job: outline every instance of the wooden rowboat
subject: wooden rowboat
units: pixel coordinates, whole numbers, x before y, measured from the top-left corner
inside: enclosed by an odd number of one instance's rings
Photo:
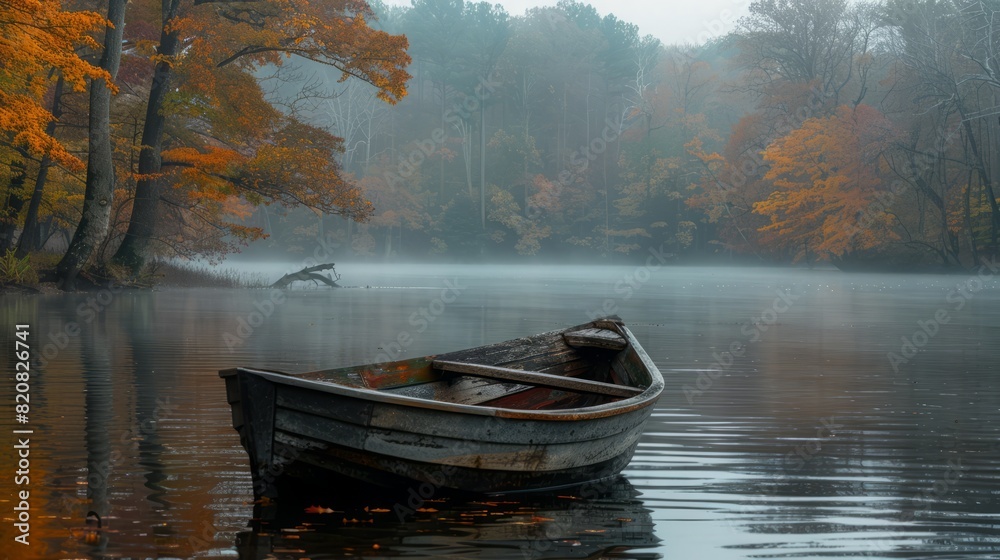
[[[543,489],[581,483],[618,474],[630,461],[644,426],[664,385],[659,371],[624,324],[618,318],[607,318],[574,327],[467,350],[400,361],[294,374],[244,368],[222,370],[235,429],[249,455],[255,495],[276,498],[285,482],[334,483],[344,477],[382,486],[419,488],[422,496],[441,488],[488,493]]]

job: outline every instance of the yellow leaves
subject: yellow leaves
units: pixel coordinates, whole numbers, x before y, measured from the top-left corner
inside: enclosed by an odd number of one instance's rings
[[[0,129],[13,133],[12,144],[23,147],[31,154],[48,154],[58,163],[76,171],[82,170],[84,166],[80,160],[68,152],[65,147],[54,138],[45,133],[45,127],[53,117],[47,110],[40,106],[39,101],[27,95],[10,95],[0,89]]]
[[[166,161],[171,161],[176,165],[180,164],[188,167],[184,170],[192,169],[202,173],[212,173],[217,174],[226,172],[229,167],[242,160],[242,156],[233,149],[210,146],[203,152],[190,147],[180,147],[162,152],[162,158]]]
[[[765,176],[777,188],[764,200],[754,204],[754,213],[770,217],[771,223],[759,230],[771,236],[766,240],[776,247],[794,248],[803,257],[806,251],[838,255],[848,251],[869,249],[894,234],[886,228],[886,221],[867,217],[879,193],[888,188],[882,163],[883,155],[891,146],[896,134],[890,122],[879,112],[866,104],[854,108],[842,106],[830,117],[808,119],[797,129],[775,142],[764,151],[764,160],[771,166]],[[873,227],[880,230],[873,235],[868,234]]]
[[[407,39],[370,28],[371,8],[361,0],[265,0],[258,2],[183,2],[176,14],[154,2],[141,2],[129,7],[130,29],[140,26],[130,56],[142,57],[146,69],[156,63],[169,65],[170,89],[157,111],[168,119],[169,149],[162,152],[164,182],[173,188],[166,193],[175,204],[165,211],[179,216],[172,228],[195,228],[193,246],[219,237],[218,230],[246,240],[260,234],[257,230],[236,225],[232,219],[248,216],[255,205],[276,203],[288,206],[306,206],[330,214],[342,214],[362,221],[372,214],[372,207],[355,184],[343,176],[337,160],[343,142],[326,131],[303,124],[271,105],[256,71],[266,65],[281,65],[284,58],[293,55],[316,60],[340,69],[343,77],[354,76],[377,85],[380,97],[393,103],[406,94]],[[162,31],[180,40],[176,55],[167,57],[157,54]],[[385,218],[405,223],[414,220],[404,212],[388,212]]]
[[[411,59],[406,53],[407,41],[403,35],[393,35],[370,27],[367,20],[375,18],[367,3],[353,0],[329,0],[322,2],[292,2],[288,0],[268,0],[249,7],[244,3],[207,3],[189,10],[169,23],[169,30],[191,38],[190,46],[185,51],[186,63],[212,68],[233,65],[243,70],[250,70],[266,64],[282,65],[283,58],[295,55],[333,66],[342,71],[342,80],[352,76],[371,82],[379,89],[378,97],[393,104],[406,95],[405,85],[410,76],[405,70]]]
[[[533,182],[536,192],[530,197],[531,207],[550,213],[559,213],[562,209],[560,197],[565,187],[557,182],[550,181],[540,174],[535,176]]]
[[[15,144],[22,146],[35,155],[48,154],[61,164],[77,169],[82,169],[82,163],[59,143],[45,133],[45,127],[53,118],[41,105],[42,99],[51,84],[50,69],[56,69],[62,73],[69,88],[75,91],[84,91],[88,79],[110,79],[108,74],[80,58],[75,52],[78,47],[100,49],[100,44],[89,34],[108,22],[94,12],[66,12],[58,0],[6,0],[0,3],[0,111],[0,129],[12,133]]]

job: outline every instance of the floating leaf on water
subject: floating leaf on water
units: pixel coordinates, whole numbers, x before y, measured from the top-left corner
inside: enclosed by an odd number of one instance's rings
[[[331,514],[336,512],[333,509],[321,506],[310,506],[305,509],[305,513],[314,514]]]

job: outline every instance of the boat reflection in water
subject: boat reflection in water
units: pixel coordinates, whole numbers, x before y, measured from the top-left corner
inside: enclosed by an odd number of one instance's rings
[[[360,557],[404,556],[409,557],[513,558],[524,559],[600,557],[613,551],[616,557],[659,558],[658,554],[640,550],[657,544],[650,510],[643,506],[638,493],[623,476],[556,491],[488,496],[449,494],[427,485],[393,493],[352,483],[352,491],[321,495],[307,492],[293,500],[287,493],[278,505],[255,505],[252,529],[238,534],[236,545],[241,559]]]

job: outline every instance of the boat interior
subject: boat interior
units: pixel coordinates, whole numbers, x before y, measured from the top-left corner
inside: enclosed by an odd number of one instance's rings
[[[650,381],[637,364],[626,339],[611,329],[589,328],[532,336],[468,350],[400,361],[319,371],[295,375],[301,378],[381,391],[388,393],[442,402],[519,410],[553,410],[597,406],[641,394]]]

